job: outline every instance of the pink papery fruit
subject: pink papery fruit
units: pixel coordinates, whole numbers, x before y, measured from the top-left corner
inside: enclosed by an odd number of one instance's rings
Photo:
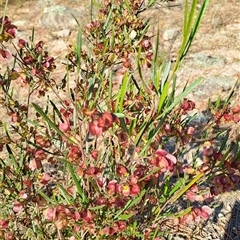
[[[21,190],[18,195],[21,199],[27,199],[28,197],[28,196],[25,189],[23,190]]]
[[[94,149],[91,153],[91,157],[95,160],[99,159],[98,158],[99,151],[95,149],[95,151]]]
[[[110,193],[115,194],[116,190],[117,181],[116,180],[112,180],[108,183],[107,188],[108,188]]]
[[[6,49],[7,50],[4,50],[0,48],[0,57],[2,57],[8,59],[12,57],[12,55],[10,51]]]
[[[122,188],[122,192],[123,196],[129,196],[131,192],[130,190],[130,186],[128,185],[124,185]]]
[[[9,222],[8,220],[0,219],[0,227],[1,229],[5,229],[8,228]]]
[[[119,177],[124,176],[128,174],[126,167],[120,164],[117,166],[117,167],[116,171],[118,176],[121,176]]]
[[[94,136],[100,136],[102,133],[102,129],[103,131],[102,127],[98,126],[98,123],[96,122],[90,122],[89,125],[89,133]]]
[[[87,222],[91,222],[93,220],[93,216],[91,212],[89,211],[91,210],[85,210],[80,213],[82,219]]]
[[[138,184],[133,184],[130,189],[131,196],[135,196],[139,194],[140,192],[140,188]]]
[[[69,123],[65,122],[64,123],[60,123],[59,125],[59,129],[63,132],[66,132],[70,130],[70,126]]]
[[[204,220],[207,220],[209,217],[213,212],[213,210],[209,207],[205,205],[203,207],[202,205],[201,211],[202,209],[201,216]]]
[[[42,167],[42,165],[41,160],[36,159],[32,159],[32,161],[31,159],[28,166],[30,170],[31,169],[33,171],[39,169],[43,168]]]
[[[105,227],[103,231],[105,235],[109,236],[113,236],[115,232],[115,230],[111,227]]]
[[[41,180],[40,181],[41,183],[45,185],[51,180],[51,177],[48,173],[44,173],[42,176]]]
[[[45,219],[49,221],[51,221],[55,220],[56,216],[56,208],[47,208],[44,212]]]
[[[102,116],[99,118],[98,123],[98,127],[100,127],[105,131],[109,129],[111,126],[112,128],[113,122],[113,116],[108,112],[104,112]]]
[[[13,207],[13,211],[16,213],[18,213],[23,210],[23,203],[20,202],[16,200],[17,201],[14,201]]]
[[[186,197],[192,202],[196,200],[196,193],[191,191],[187,191],[186,196]]]

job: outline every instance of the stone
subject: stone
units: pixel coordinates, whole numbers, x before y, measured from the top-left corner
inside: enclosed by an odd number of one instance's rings
[[[229,91],[235,84],[237,82],[237,78],[230,76],[210,76],[206,78],[205,79],[199,86],[197,86],[193,91],[193,95],[198,97],[205,98],[207,97],[208,98],[223,91]]]
[[[52,40],[52,42],[48,44],[48,47],[50,52],[55,54],[56,55],[62,54],[63,53],[67,51],[67,45],[62,39],[58,39],[56,40]]]
[[[28,21],[26,20],[15,20],[17,21],[13,21],[13,24],[17,26],[19,28],[17,29],[22,28],[23,28],[28,25]]]
[[[65,38],[70,36],[71,32],[71,30],[69,29],[63,29],[61,30],[52,32],[52,34],[59,38]]]
[[[171,28],[173,29],[168,29],[164,31],[163,35],[163,39],[166,41],[173,40],[180,34],[180,29],[178,28]]]
[[[75,19],[76,18],[77,20],[80,16],[82,17],[84,16],[84,12],[82,12],[79,10],[68,8],[64,6],[59,5],[55,6],[45,7],[43,14],[41,18],[41,22],[43,26],[49,29],[55,30],[55,29],[59,30],[70,29],[77,29],[78,25]]]
[[[222,66],[224,66],[226,63],[226,58],[224,56],[218,55],[210,55],[203,53],[197,53],[193,55],[193,60],[196,64],[201,66],[203,67],[207,67],[215,65]]]

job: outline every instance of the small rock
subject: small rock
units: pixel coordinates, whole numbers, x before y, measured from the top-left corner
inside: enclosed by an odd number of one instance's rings
[[[172,29],[168,29],[164,31],[163,35],[163,39],[166,41],[172,40],[178,36],[180,32],[180,29],[178,28],[174,28]]]
[[[170,153],[173,153],[176,149],[176,137],[172,137],[166,142],[165,147],[166,151]]]
[[[56,31],[52,32],[52,34],[59,38],[64,38],[70,36],[71,32],[70,29],[62,29],[64,30]]]
[[[215,65],[224,66],[226,64],[226,60],[227,61],[225,57],[220,55],[210,55],[202,53],[196,53],[198,54],[194,54],[193,58],[195,63],[204,67],[212,66]]]
[[[204,161],[199,157],[198,157],[195,162],[196,166],[196,168],[200,168],[204,163]]]
[[[224,218],[225,216],[225,214],[221,212],[218,214],[218,218],[221,219],[219,218]]]
[[[185,240],[186,239],[185,236],[175,236],[171,239],[176,240]]]
[[[221,76],[217,77],[212,77],[210,80],[217,83],[222,89],[222,91],[227,91],[231,90],[231,89],[237,81],[237,78],[228,76]]]
[[[62,53],[67,51],[67,44],[61,39],[56,39],[58,40],[54,40],[48,45],[51,52],[55,54],[55,55],[62,54]]]
[[[80,16],[83,17],[85,13],[78,11],[80,10],[71,9],[64,6],[56,5],[58,6],[53,6],[45,8],[41,20],[42,25],[49,29],[56,29],[60,30],[69,29],[74,29],[78,28],[78,25],[74,17],[79,18]]]
[[[27,26],[28,25],[28,21],[26,20],[16,20],[18,21],[14,21],[13,24],[17,26],[18,30],[20,28],[23,28]]]
[[[208,110],[198,113],[199,112],[192,110],[194,111],[189,112],[187,116],[190,121],[189,120],[188,126],[196,127],[200,127],[200,129],[203,125],[207,124],[209,120],[213,117],[210,111],[206,111]]]
[[[229,91],[233,87],[237,80],[237,78],[229,76],[210,76],[204,80],[200,85],[193,90],[193,95],[195,96],[204,98],[208,98],[214,95],[218,94],[223,91]]]

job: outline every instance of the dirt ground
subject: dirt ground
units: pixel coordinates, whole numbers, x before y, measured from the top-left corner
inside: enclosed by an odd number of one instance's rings
[[[205,77],[205,83],[198,89],[190,94],[189,98],[195,100],[199,111],[203,110],[206,106],[209,96],[213,101],[220,94],[224,99],[236,81],[240,85],[240,0],[211,0],[202,23],[190,51],[178,73],[178,80],[179,88],[184,85],[187,81],[191,82],[200,77]],[[68,26],[61,30],[61,23],[54,24],[49,26],[44,21],[44,12],[49,3],[52,6],[59,5],[78,10],[82,13],[80,20],[81,24],[86,24],[90,19],[89,1],[72,0],[72,1],[57,0],[53,1],[49,0],[43,1],[11,1],[8,7],[7,14],[10,18],[18,27],[19,37],[27,39],[31,34],[32,28],[35,28],[36,41],[41,40],[45,41],[52,55],[59,56],[67,49],[67,44],[75,41],[77,31]],[[160,33],[160,51],[163,56],[173,61],[176,57],[181,40],[181,29],[183,18],[183,0],[176,0],[170,4],[166,3],[160,3],[153,8],[143,13],[143,17],[152,17],[151,22],[151,30],[153,34],[159,27]],[[231,235],[235,228],[240,228],[240,191],[223,195],[218,199],[222,203],[222,207],[216,215],[223,214],[203,227],[211,234],[201,239],[240,239],[240,234]],[[240,91],[237,87],[232,104],[240,102]],[[62,74],[62,70],[60,68],[56,74],[56,78]],[[20,96],[24,97],[24,92],[19,94]],[[229,228],[232,233],[227,233]],[[234,221],[231,216],[235,216]],[[182,239],[176,237],[172,239]],[[1,6],[0,11],[4,10]]]

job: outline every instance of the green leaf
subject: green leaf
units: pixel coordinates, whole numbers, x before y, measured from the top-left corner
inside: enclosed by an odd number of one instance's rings
[[[163,72],[163,74],[161,80],[161,84],[160,93],[162,93],[164,89],[164,87],[167,81],[168,77],[170,73],[171,67],[171,62],[169,61],[165,66]]]
[[[182,31],[183,35],[183,39],[186,39],[187,37],[187,32],[188,18],[188,0],[185,0],[184,11],[184,16],[183,29],[183,33]]]
[[[42,117],[47,123],[47,124],[55,130],[60,136],[64,138],[69,142],[75,144],[77,144],[77,140],[72,137],[70,138],[65,135],[58,127],[55,123],[53,123],[50,119],[44,112],[39,105],[38,105],[34,103],[32,103],[32,104],[35,109]]]
[[[2,19],[6,19],[5,18],[7,11],[8,0],[6,0],[4,8],[4,10],[3,14]],[[2,33],[4,25],[4,21],[2,21],[2,24],[0,26],[0,36]]]
[[[143,88],[146,92],[151,93],[151,92],[145,81],[145,78],[144,80],[142,71],[141,62],[141,52],[142,50],[140,45],[138,52],[137,60],[137,64],[138,74],[141,80],[141,82],[143,86]]]
[[[129,200],[126,204],[123,209],[122,209],[115,215],[114,220],[118,219],[121,214],[128,209],[129,209],[133,206],[137,204],[142,198],[146,192],[145,188],[144,190],[141,191],[140,195],[136,197],[133,199]]]
[[[155,44],[154,55],[152,63],[152,76],[155,88],[157,90],[159,89],[159,85],[160,79],[157,74],[157,68],[158,66],[157,61],[158,63],[157,59],[158,55],[159,39],[159,29],[158,27],[157,36],[156,42]]]
[[[149,8],[153,6],[158,0],[148,0],[148,4],[147,7]]]
[[[171,74],[168,79],[172,79],[179,67],[180,67],[181,63],[186,55],[194,39],[196,33],[199,27],[201,21],[208,5],[210,0],[204,0],[197,16],[195,22],[194,19],[194,14],[197,7],[197,0],[193,0],[192,3],[190,12],[189,13],[188,4],[188,0],[186,0],[185,3],[184,17],[183,28],[183,38],[181,46],[178,53],[176,61]]]
[[[162,92],[159,99],[158,103],[158,107],[157,112],[160,113],[163,107],[163,105],[166,99],[167,99],[169,87],[169,83],[167,82],[166,81],[162,90]]]
[[[184,178],[180,178],[182,179],[179,179],[172,189],[171,188],[170,192],[168,193],[170,197],[172,195],[185,183]]]
[[[48,197],[42,190],[38,190],[37,193],[43,197],[48,203],[56,204],[57,202]]]
[[[62,120],[62,117],[60,112],[53,101],[51,100],[49,100],[49,101],[53,108],[54,112],[56,112],[57,116]]]
[[[155,239],[159,231],[159,227],[160,227],[158,224],[154,232],[152,240],[153,239]]]
[[[157,167],[158,168],[155,168],[152,170],[146,175],[140,179],[139,178],[139,182],[140,182],[149,177],[154,175],[155,173],[160,171],[161,168]]]
[[[72,14],[71,15],[74,19],[79,27],[80,27],[80,24],[77,18]]]
[[[34,26],[32,29],[31,41],[34,42],[35,30]]]
[[[76,51],[77,55],[77,72],[79,73],[81,69],[81,60],[82,44],[82,32],[81,28],[79,28],[77,38],[77,47]]]
[[[170,112],[171,112],[171,110],[187,96],[192,90],[202,82],[203,78],[199,78],[196,80],[186,88],[184,92],[182,92],[179,96],[175,98],[174,102],[168,107],[165,109],[158,119],[162,117],[164,115]]]
[[[89,210],[93,210],[93,211],[102,209],[106,207],[106,205],[97,205],[99,206],[92,207],[88,207]]]
[[[61,193],[68,205],[72,204],[71,203],[72,196],[63,188],[63,186],[58,183],[57,184],[57,185]]]
[[[196,86],[200,84],[203,78],[200,78],[196,80],[186,88],[184,92],[183,92],[177,97],[175,99],[170,105],[171,106],[166,107],[163,111],[155,120],[159,120],[157,127],[155,127],[152,131],[148,131],[152,134],[150,134],[147,142],[141,152],[140,155],[144,154],[144,153],[160,130],[163,124],[168,113],[170,113],[178,103],[180,103]],[[136,139],[137,143],[138,143],[143,133],[148,126],[149,128],[149,123],[147,124],[150,120],[148,115],[144,123],[144,129],[142,129],[140,133],[137,135]]]
[[[133,120],[132,118],[130,123],[129,130],[129,135],[132,136],[132,135],[137,123],[137,119],[135,117]]]
[[[127,220],[136,214],[137,213],[132,212],[134,213],[124,214],[120,215],[118,218],[118,220]]]
[[[123,118],[121,118],[119,119],[120,123],[120,127],[124,130],[124,132],[128,133],[129,131],[125,122]]]
[[[180,61],[185,57],[189,49],[197,31],[199,27],[201,21],[208,5],[210,0],[206,0],[204,1],[197,17],[190,32],[190,28],[192,24],[193,20],[193,17],[194,11],[197,6],[197,0],[196,0],[194,1],[193,2],[192,7],[189,18],[189,25],[187,31],[188,36],[189,34],[188,40],[187,40],[183,51],[181,56]]]
[[[8,144],[6,144],[6,148],[10,158],[8,159],[10,160],[12,164],[10,165],[14,165],[17,171],[18,169],[19,171],[19,166],[17,161],[16,158],[15,158],[13,153],[12,150]]]
[[[156,222],[162,217],[160,216],[159,218],[159,216],[166,207],[166,206],[170,204],[170,205],[177,201],[189,188],[204,176],[204,173],[200,173],[196,175],[186,186],[182,188],[174,194],[171,198],[167,200],[163,206],[157,208],[156,211],[157,214],[156,215],[154,222]]]
[[[204,173],[200,173],[196,175],[188,184],[173,195],[169,202],[169,203],[173,203],[179,198],[193,185],[200,179],[204,176]]]
[[[113,113],[116,117],[120,118],[124,118],[125,116],[125,114],[123,113]]]
[[[237,86],[239,82],[239,81],[238,79],[232,88],[227,98],[224,102],[224,104],[223,108],[226,108],[228,106],[231,99]]]
[[[225,134],[226,132],[226,134],[222,140],[221,141],[221,146],[219,150],[219,152],[222,152],[225,148],[227,144],[227,142],[229,138],[229,132],[228,131],[224,131]],[[218,136],[223,134],[221,133],[220,132]]]
[[[152,121],[151,119],[152,119],[151,115],[147,115],[146,118],[140,128],[140,130],[135,139],[135,145],[137,146],[142,138],[143,135],[150,125],[151,125]]]
[[[176,86],[177,75],[173,75],[172,80],[172,84],[171,89],[172,89],[171,93],[170,93],[168,98],[167,101],[166,105],[168,106],[172,104],[175,98]],[[185,88],[184,89],[185,91]]]
[[[123,109],[123,104],[126,92],[127,92],[129,81],[131,77],[131,76],[128,72],[124,75],[122,84],[120,89],[117,95],[116,104],[115,112],[119,112],[122,113]]]
[[[103,27],[103,29],[105,32],[107,28],[108,28],[111,16],[113,11],[114,5],[112,4],[111,8],[108,14],[107,18]]]
[[[70,164],[72,163],[67,162],[67,166],[71,175],[73,181],[76,186],[77,190],[78,193],[82,201],[82,203],[87,203],[88,201],[84,193],[83,189],[80,184],[80,181],[77,176],[73,169],[72,165]]]
[[[183,216],[184,216],[192,211],[192,207],[188,207],[188,208],[183,211],[182,211],[179,213],[173,215],[174,218],[179,218]]]

